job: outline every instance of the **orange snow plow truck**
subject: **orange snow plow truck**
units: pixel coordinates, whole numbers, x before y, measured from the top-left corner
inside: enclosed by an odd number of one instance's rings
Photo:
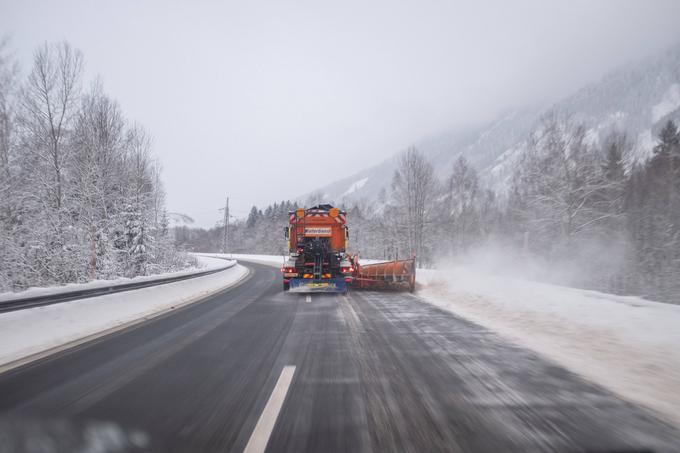
[[[346,222],[346,212],[327,204],[323,204],[307,209],[302,208],[289,212],[289,225],[285,229],[285,237],[287,241],[289,254],[282,268],[284,291],[346,293],[349,287],[363,289],[378,289],[415,290],[415,258],[361,265],[357,256],[347,254],[349,232]]]

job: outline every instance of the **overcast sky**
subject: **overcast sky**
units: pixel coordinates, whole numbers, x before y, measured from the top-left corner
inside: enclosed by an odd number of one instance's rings
[[[524,105],[555,101],[628,61],[659,51],[680,40],[680,1],[499,1],[495,2],[397,1],[202,1],[0,1],[0,34],[8,33],[25,72],[29,68],[32,51],[42,42],[66,39],[85,53],[88,79],[100,74],[105,90],[120,103],[127,116],[148,128],[154,138],[154,151],[163,162],[169,209],[190,215],[202,226],[213,226],[226,195],[231,194],[234,215],[245,216],[249,207],[299,195],[376,163],[424,137],[489,120],[504,110]]]

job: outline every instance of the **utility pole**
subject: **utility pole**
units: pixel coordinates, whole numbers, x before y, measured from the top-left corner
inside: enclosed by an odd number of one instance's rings
[[[223,248],[223,253],[227,253],[228,243],[229,218],[229,197],[227,196],[226,200],[226,204],[224,210],[224,227]]]

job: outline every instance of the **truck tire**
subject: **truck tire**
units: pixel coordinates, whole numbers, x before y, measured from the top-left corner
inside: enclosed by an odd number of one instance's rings
[[[290,284],[284,282],[283,285],[283,291],[288,291],[290,288]]]

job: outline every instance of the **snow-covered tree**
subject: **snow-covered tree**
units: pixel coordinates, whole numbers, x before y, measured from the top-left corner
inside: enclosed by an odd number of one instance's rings
[[[399,225],[398,237],[402,238],[401,243],[405,245],[404,255],[409,255],[415,253],[420,263],[427,263],[431,258],[431,244],[427,235],[432,226],[435,202],[438,190],[438,183],[431,163],[415,148],[410,148],[399,157],[398,166],[393,176],[392,183],[392,199],[394,210],[390,215],[394,223]]]
[[[35,154],[41,174],[37,175],[50,206],[58,210],[62,207],[64,192],[64,170],[70,153],[67,145],[73,122],[78,106],[83,68],[83,58],[81,52],[72,48],[66,41],[55,45],[44,44],[34,54],[33,65],[22,93],[22,108],[21,122],[29,140],[29,150]]]
[[[122,275],[132,276],[175,269],[186,265],[185,256],[177,253],[170,234],[159,162],[151,158],[151,138],[140,126],[128,124],[118,103],[105,94],[97,79],[85,93],[81,93],[82,54],[66,43],[42,45],[36,52],[29,75],[23,84],[18,78],[18,73],[4,41],[0,45],[0,257],[0,291],[34,286],[86,281],[95,278],[110,278]]]
[[[610,214],[597,211],[595,200],[604,185],[600,168],[602,164],[601,156],[592,149],[586,138],[586,128],[582,125],[553,115],[546,118],[541,128],[531,136],[528,148],[521,160],[515,178],[512,193],[519,199],[514,203],[521,204],[523,229],[529,232],[534,248],[546,249],[558,254],[568,254],[577,236],[585,234],[593,229]]]
[[[100,83],[95,82],[90,91],[84,98],[76,122],[73,140],[73,159],[71,164],[70,181],[72,186],[70,203],[86,238],[89,260],[89,278],[110,277],[118,272],[106,258],[110,247],[108,240],[112,228],[117,205],[123,194],[122,188],[124,179],[125,145],[125,123],[119,106],[104,94]]]
[[[20,211],[18,203],[17,154],[18,150],[16,132],[16,127],[18,75],[19,71],[17,62],[13,58],[9,49],[9,38],[0,38],[0,45],[0,262],[7,263],[17,263],[18,248],[12,234],[20,223]],[[16,273],[21,271],[11,266],[1,266],[0,271],[0,288],[8,286]]]
[[[445,231],[449,238],[448,243],[452,245],[450,252],[457,253],[467,249],[481,237],[480,212],[480,203],[483,193],[480,189],[476,170],[470,166],[467,160],[461,156],[454,163],[451,174],[446,182],[443,203],[444,209],[442,209],[443,219],[442,223],[445,227]]]
[[[680,295],[680,134],[675,124],[670,120],[660,132],[658,142],[654,149],[652,158],[643,166],[633,171],[626,190],[626,209],[628,224],[635,246],[635,254],[636,276],[647,293],[665,299]]]

